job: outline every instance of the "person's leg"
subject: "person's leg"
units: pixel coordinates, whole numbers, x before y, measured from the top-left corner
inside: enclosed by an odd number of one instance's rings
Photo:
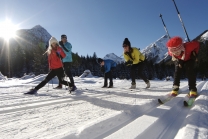
[[[173,86],[177,86],[179,89],[180,83],[180,79],[182,70],[183,69],[179,67],[178,64],[175,64],[175,68],[174,79]],[[178,91],[178,90],[177,89],[177,91]]]
[[[185,65],[186,74],[188,78],[188,82],[190,93],[190,95],[195,95],[196,96],[197,95],[196,80],[196,72],[194,71],[194,67],[195,61],[194,60],[190,60],[186,62]]]
[[[57,87],[54,88],[57,89],[62,89],[62,83],[61,85],[62,79],[61,81],[59,77],[58,80],[59,82]],[[65,77],[64,73],[64,71],[61,79]]]
[[[71,83],[64,80],[62,74],[63,76],[64,70],[63,72],[63,68],[58,68],[60,69],[56,69],[56,75],[58,78],[60,82],[61,80],[61,84],[63,84],[67,86],[72,87],[73,85]]]
[[[149,81],[146,77],[143,72],[144,66],[144,62],[140,62],[138,65],[138,74],[141,79],[146,83],[150,82]]]
[[[44,84],[47,84],[50,80],[56,76],[55,71],[56,70],[51,70],[44,80],[34,88],[37,90],[38,90],[44,86],[46,85]]]
[[[108,74],[108,77],[110,81],[109,83],[109,87],[113,87],[113,80],[112,75],[112,71],[110,70]]]
[[[66,73],[69,78],[72,85],[74,85],[74,81],[71,71],[71,63],[69,62],[64,62],[64,68]]]
[[[139,64],[133,64],[131,67],[130,74],[132,82],[131,85],[130,89],[135,89],[136,87],[135,73],[136,69],[138,65]]]
[[[130,74],[132,82],[132,83],[136,83],[135,78],[135,72],[138,65],[137,64],[133,64],[131,67]]]
[[[178,92],[180,84],[180,79],[182,71],[182,68],[180,67],[179,66],[176,62],[175,65],[175,67],[174,80],[171,94],[174,96],[177,96],[178,94]]]
[[[107,82],[108,77],[108,73],[105,73],[104,76],[104,86],[102,87],[107,87],[108,83]]]

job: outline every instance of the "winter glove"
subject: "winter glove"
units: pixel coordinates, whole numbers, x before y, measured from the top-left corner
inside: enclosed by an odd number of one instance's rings
[[[133,61],[130,61],[130,60],[124,63],[126,64],[124,65],[129,66],[133,64]]]
[[[60,55],[60,51],[56,51],[56,54],[59,58],[63,59],[64,58]]]
[[[190,56],[190,60],[191,59],[197,62],[198,61],[197,54],[195,51],[192,51]]]
[[[183,65],[183,63],[185,61],[178,59],[176,60],[175,61],[175,65],[180,67],[181,69]]]
[[[65,46],[64,45],[62,41],[59,42],[59,43],[66,52],[69,52]]]
[[[59,43],[62,47],[64,45],[62,41],[59,41]]]
[[[105,69],[103,65],[101,68],[101,72],[105,73],[103,72],[105,72]]]

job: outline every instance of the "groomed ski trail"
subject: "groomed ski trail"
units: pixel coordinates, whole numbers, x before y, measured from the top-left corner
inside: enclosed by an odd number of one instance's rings
[[[187,91],[183,91],[183,92],[173,99],[160,106],[157,107],[146,114],[143,115],[139,117],[133,121],[116,132],[106,137],[105,139],[116,139],[114,138],[124,139],[128,138],[131,139],[135,138],[136,139],[141,139],[145,138],[149,139],[153,138],[158,139],[170,139],[174,138],[180,129],[182,125],[182,124],[186,118],[187,114],[189,113],[190,109],[184,107],[183,104],[184,98],[186,95]],[[200,90],[199,93],[200,93],[202,89],[205,83],[206,82],[201,82],[197,85],[197,89]]]

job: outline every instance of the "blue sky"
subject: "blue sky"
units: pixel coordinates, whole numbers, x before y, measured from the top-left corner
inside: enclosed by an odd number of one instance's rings
[[[112,52],[119,56],[123,54],[122,44],[125,37],[128,37],[133,47],[137,47],[142,49],[158,39],[166,33],[159,15],[161,13],[171,36],[177,36],[186,37],[183,30],[172,0],[0,0],[0,22],[3,22],[7,17],[15,24],[19,24],[20,29],[30,29],[36,25],[40,25],[46,29],[50,34],[60,40],[60,35],[65,33],[68,37],[68,41],[72,43],[73,48],[72,51],[85,56],[92,55],[95,51],[98,57],[103,57],[107,54]],[[192,39],[208,28],[208,18],[207,14],[208,8],[208,0],[175,0],[189,35],[190,39]]]

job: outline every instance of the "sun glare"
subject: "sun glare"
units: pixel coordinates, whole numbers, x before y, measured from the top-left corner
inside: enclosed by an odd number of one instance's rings
[[[9,40],[10,38],[14,38],[16,35],[16,31],[18,28],[16,25],[12,24],[13,23],[9,20],[5,20],[4,22],[0,22],[0,37],[4,38],[5,40]]]

